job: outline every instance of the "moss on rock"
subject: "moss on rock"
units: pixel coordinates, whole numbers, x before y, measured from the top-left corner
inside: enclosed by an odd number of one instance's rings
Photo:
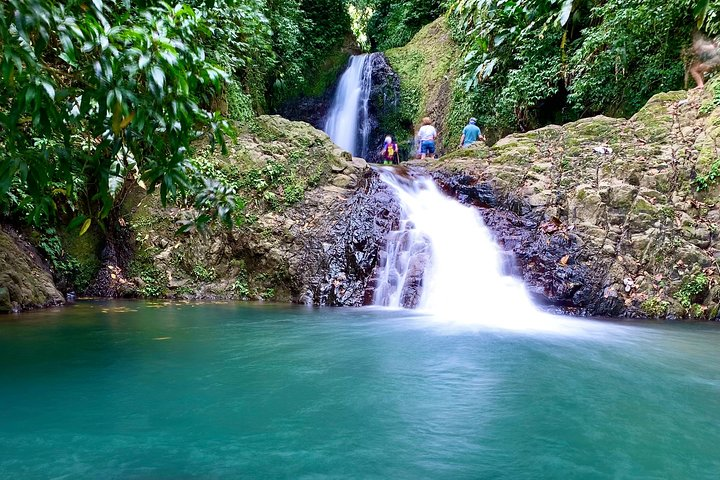
[[[453,130],[449,121],[453,107],[453,91],[456,85],[457,71],[456,61],[460,56],[458,47],[452,40],[446,18],[442,17],[421,29],[406,46],[385,51],[385,54],[391,66],[400,78],[401,95],[396,128],[418,127],[423,116],[431,117],[439,133],[439,142],[446,148],[459,142],[460,133]]]
[[[29,309],[61,304],[65,300],[55,286],[49,270],[37,252],[15,232],[9,229],[0,228],[0,313]]]

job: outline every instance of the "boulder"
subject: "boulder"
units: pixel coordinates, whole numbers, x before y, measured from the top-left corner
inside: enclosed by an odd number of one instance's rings
[[[0,312],[15,312],[28,309],[44,307],[62,304],[64,300],[62,295],[55,286],[49,269],[35,249],[16,232],[8,227],[1,227],[0,232]]]

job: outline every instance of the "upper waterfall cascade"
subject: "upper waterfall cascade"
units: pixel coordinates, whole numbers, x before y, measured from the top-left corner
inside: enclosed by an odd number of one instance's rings
[[[442,193],[430,178],[405,178],[385,169],[379,173],[382,180],[391,187],[400,202],[401,210],[400,227],[389,236],[385,252],[380,255],[374,298],[375,305],[394,307],[414,307],[433,313],[468,315],[476,316],[480,312],[488,318],[514,316],[530,317],[537,313],[521,281],[510,274],[512,265],[497,245],[476,209],[463,205]]]
[[[369,100],[372,84],[372,58],[373,54],[364,54],[351,57],[348,67],[342,75],[333,99],[329,114],[325,123],[324,130],[337,145],[355,156],[367,158],[369,151],[368,139],[370,134],[369,107]]]

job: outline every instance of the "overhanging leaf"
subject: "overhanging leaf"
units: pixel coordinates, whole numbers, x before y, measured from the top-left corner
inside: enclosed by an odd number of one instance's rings
[[[573,7],[573,0],[565,0],[561,8],[561,11],[559,17],[559,21],[561,26],[565,26],[569,20]]]
[[[79,236],[83,236],[87,231],[91,225],[92,221],[92,219],[91,218],[87,218],[80,229]]]

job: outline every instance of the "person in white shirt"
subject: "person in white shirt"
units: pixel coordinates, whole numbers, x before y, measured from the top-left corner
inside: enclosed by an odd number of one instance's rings
[[[423,124],[418,133],[418,137],[420,144],[420,149],[421,159],[424,159],[426,155],[435,155],[435,143],[437,136],[437,131],[434,126],[432,126],[430,117],[425,117],[422,121]]]

